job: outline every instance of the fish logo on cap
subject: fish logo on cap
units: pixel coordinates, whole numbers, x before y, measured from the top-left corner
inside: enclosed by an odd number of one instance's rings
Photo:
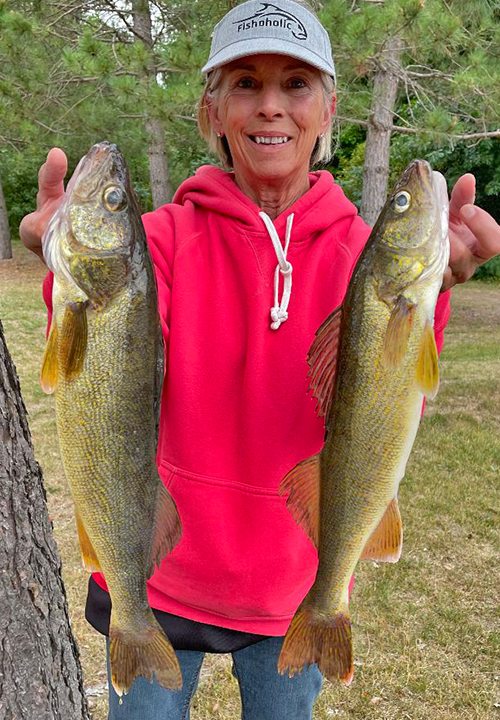
[[[273,4],[267,3],[262,3],[263,7],[252,16],[233,22],[233,25],[237,25],[237,33],[261,27],[272,27],[288,29],[297,40],[306,40],[308,36],[306,28],[303,24],[297,17],[290,13]]]

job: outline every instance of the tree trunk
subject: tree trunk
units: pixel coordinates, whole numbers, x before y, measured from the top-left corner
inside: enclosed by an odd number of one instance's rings
[[[3,192],[2,182],[0,174],[0,260],[12,258],[12,254],[11,239],[8,221],[7,209]]]
[[[168,161],[165,145],[165,134],[162,121],[158,118],[148,116],[146,120],[146,129],[149,136],[149,148],[148,153],[149,157],[150,183],[154,209],[172,200],[172,187],[169,174]],[[144,43],[148,49],[149,57],[147,65],[147,71],[146,82],[150,87],[157,83],[156,76],[156,64],[154,59],[150,8],[148,0],[132,0],[134,32],[140,37],[135,40]]]
[[[389,39],[384,47],[385,51],[374,79],[373,97],[370,118],[367,131],[366,148],[363,175],[363,185],[361,215],[369,225],[373,225],[386,201],[389,169],[391,129],[393,122],[393,117],[398,85],[398,70],[401,66],[402,39],[399,35]]]
[[[47,511],[41,471],[34,457],[30,434],[18,379],[6,346],[0,321],[0,720],[90,720],[84,689],[77,645],[70,628],[65,590],[61,577],[61,563]]]

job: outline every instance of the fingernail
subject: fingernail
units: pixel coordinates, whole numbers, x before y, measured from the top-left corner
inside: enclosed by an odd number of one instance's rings
[[[475,215],[476,211],[475,207],[470,204],[468,204],[461,207],[460,212],[463,217],[467,219],[471,218]]]

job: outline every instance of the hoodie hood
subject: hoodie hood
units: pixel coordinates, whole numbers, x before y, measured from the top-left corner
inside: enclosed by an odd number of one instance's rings
[[[241,227],[248,233],[268,234],[259,213],[262,209],[243,193],[236,184],[234,174],[212,166],[201,166],[195,174],[181,185],[174,196],[174,203],[185,205],[191,203],[212,213],[224,216]],[[288,217],[294,213],[293,230],[291,236],[291,244],[310,239],[313,233],[323,232],[343,218],[351,217],[357,215],[357,209],[346,197],[340,187],[335,184],[333,176],[327,171],[317,171],[309,173],[310,189],[274,220],[274,225],[279,236],[284,237]]]

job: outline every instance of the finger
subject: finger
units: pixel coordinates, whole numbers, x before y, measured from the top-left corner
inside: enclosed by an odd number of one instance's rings
[[[500,226],[489,213],[477,206],[466,204],[460,209],[460,217],[464,223],[469,229],[474,236],[475,241],[472,250],[480,265],[500,253]]]
[[[445,292],[453,287],[457,282],[450,267],[447,267],[444,273],[441,287],[440,292]]]
[[[48,153],[46,161],[41,167],[39,173],[39,191],[37,195],[37,208],[40,209],[47,200],[60,197],[64,194],[64,179],[66,175],[68,167],[68,162],[65,153],[59,148],[52,148]]]
[[[459,212],[461,207],[466,204],[472,204],[475,200],[475,191],[476,183],[474,175],[467,173],[459,178],[452,189],[449,209],[450,215],[459,216]]]
[[[466,282],[473,275],[478,263],[474,257],[469,246],[454,234],[450,234],[450,248],[449,269],[453,276],[454,280],[453,284]]]

